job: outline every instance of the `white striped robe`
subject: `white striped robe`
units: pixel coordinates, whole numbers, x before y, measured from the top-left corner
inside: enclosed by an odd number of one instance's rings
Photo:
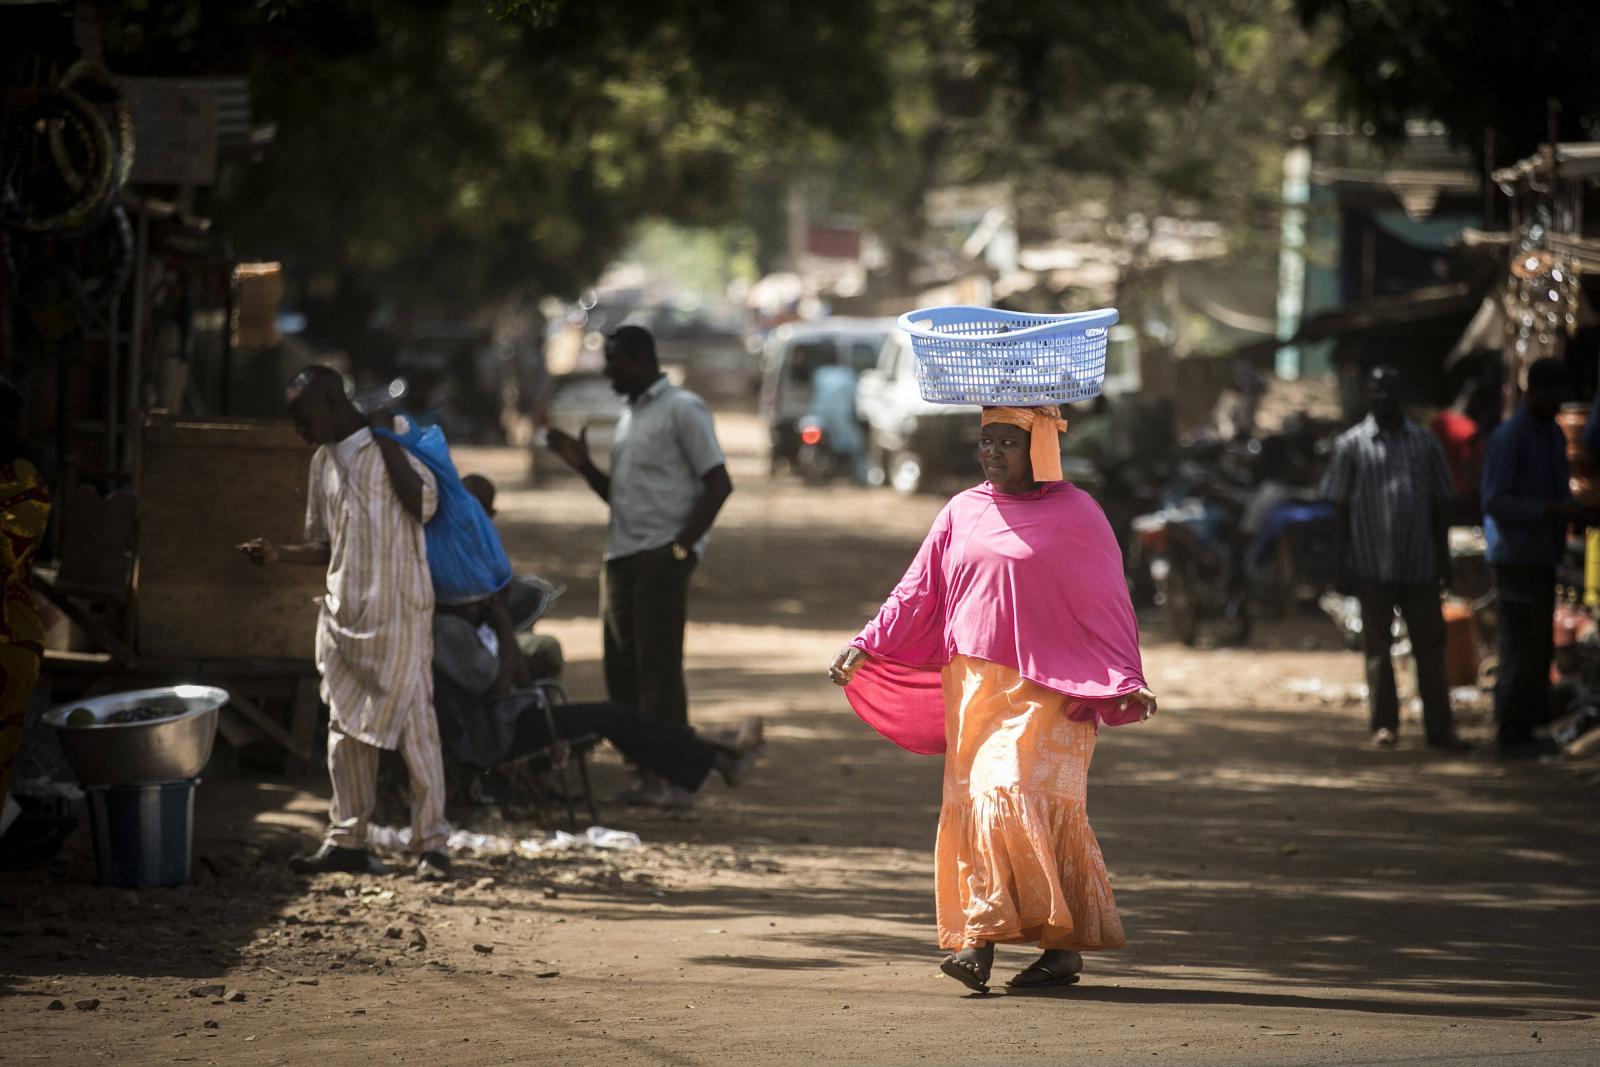
[[[370,430],[364,429],[332,446],[319,447],[311,462],[305,540],[329,544],[331,552],[315,647],[317,665],[322,677],[322,695],[337,730],[371,745],[394,750],[409,716],[420,708],[432,716],[432,618],[434,595],[427,563],[423,526],[404,511]],[[407,457],[423,482],[423,521],[431,518],[438,503],[434,475],[408,452]]]

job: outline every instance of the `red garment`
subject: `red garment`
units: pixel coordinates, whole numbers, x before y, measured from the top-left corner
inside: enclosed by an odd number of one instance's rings
[[[1439,412],[1433,421],[1430,428],[1443,447],[1449,472],[1458,494],[1475,496],[1478,492],[1483,467],[1484,445],[1477,423],[1465,414],[1449,409]]]

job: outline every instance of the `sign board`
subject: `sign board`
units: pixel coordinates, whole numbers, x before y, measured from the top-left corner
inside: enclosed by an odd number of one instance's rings
[[[133,184],[210,185],[215,181],[217,153],[217,97],[210,87],[177,79],[121,78],[117,79],[132,109],[136,135],[135,157],[130,179]]]

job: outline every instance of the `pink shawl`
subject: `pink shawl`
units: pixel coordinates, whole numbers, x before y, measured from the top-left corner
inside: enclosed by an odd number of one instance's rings
[[[1121,712],[1115,700],[1144,686],[1135,617],[1125,583],[1120,549],[1101,509],[1086,493],[1067,482],[1046,482],[1035,492],[1014,496],[999,493],[986,483],[955,496],[939,515],[907,571],[875,617],[851,643],[869,655],[845,691],[856,713],[877,731],[912,752],[935,754],[945,750],[945,711],[939,672],[957,654],[973,656],[1011,667],[1031,681],[1076,699],[1070,717],[1120,725],[1140,719],[1138,703]]]

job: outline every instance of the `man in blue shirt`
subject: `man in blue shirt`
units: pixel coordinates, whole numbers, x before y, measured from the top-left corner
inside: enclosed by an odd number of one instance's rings
[[[845,365],[827,365],[817,368],[812,377],[812,397],[809,415],[819,421],[824,434],[824,444],[848,463],[853,479],[859,484],[867,484],[866,441],[856,410],[856,398],[859,376],[853,367]]]
[[[1533,731],[1550,717],[1549,675],[1553,653],[1553,622],[1556,572],[1568,526],[1580,512],[1570,494],[1565,436],[1554,420],[1571,387],[1565,365],[1557,359],[1542,359],[1529,366],[1523,407],[1493,433],[1486,447],[1482,497],[1489,563],[1493,566],[1499,607],[1498,630],[1499,666],[1495,697],[1498,750],[1507,756],[1536,755],[1553,747],[1535,739]]]

